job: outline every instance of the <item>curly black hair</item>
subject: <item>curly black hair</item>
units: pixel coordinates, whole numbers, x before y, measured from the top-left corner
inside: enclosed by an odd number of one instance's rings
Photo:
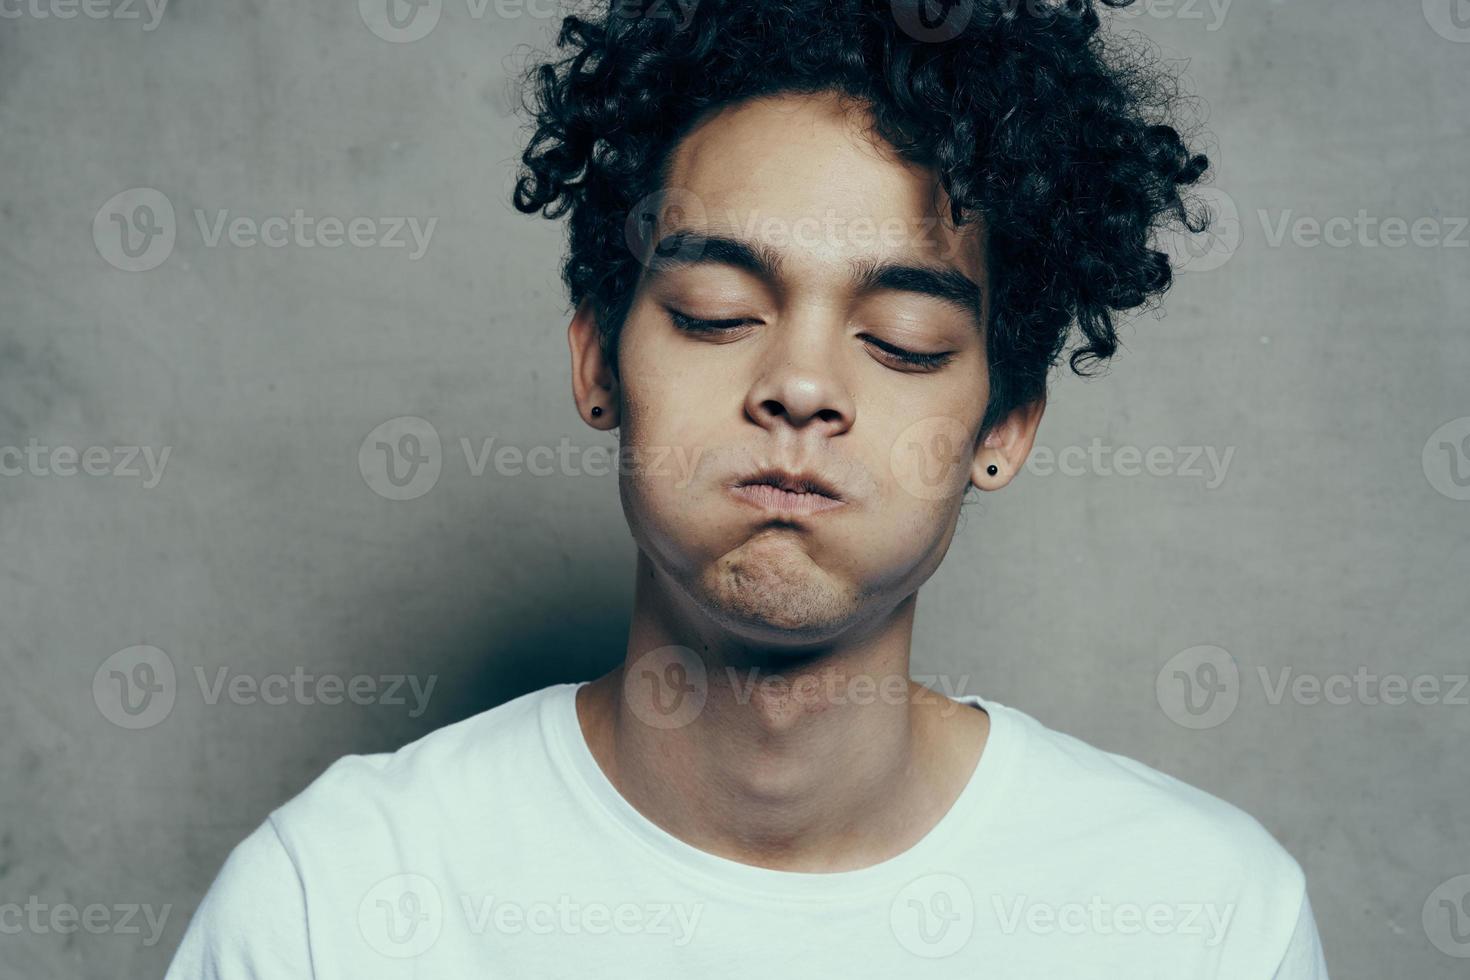
[[[1189,151],[1171,115],[1179,97],[1177,81],[1134,47],[1115,45],[1090,0],[601,0],[591,16],[565,16],[556,41],[567,56],[531,65],[524,77],[522,104],[533,128],[512,195],[516,209],[557,219],[570,211],[568,251],[562,273],[574,306],[590,298],[604,349],[616,374],[616,341],[639,280],[640,259],[625,239],[625,219],[634,205],[662,188],[676,143],[711,109],[763,95],[833,91],[869,106],[877,133],[905,159],[936,171],[957,227],[979,215],[986,230],[990,306],[986,341],[992,395],[980,429],[985,433],[1013,409],[1045,395],[1048,373],[1061,357],[1075,320],[1083,339],[1068,361],[1079,376],[1111,357],[1119,345],[1113,313],[1147,305],[1173,281],[1169,257],[1154,247],[1153,232],[1176,219],[1192,232],[1204,231],[1208,217],[1189,213],[1180,189],[1200,180],[1210,166],[1207,156]],[[1108,7],[1126,6],[1132,0],[1099,0]]]

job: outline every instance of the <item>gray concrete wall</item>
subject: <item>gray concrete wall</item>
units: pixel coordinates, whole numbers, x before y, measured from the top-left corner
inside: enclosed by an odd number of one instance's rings
[[[517,44],[544,46],[555,23],[536,4],[447,0],[430,34],[406,44],[377,37],[354,4],[173,1],[157,22],[143,2],[99,19],[60,0],[6,0],[0,43],[0,447],[16,447],[0,480],[0,902],[169,908],[160,933],[57,934],[46,925],[0,936],[0,976],[97,978],[158,976],[228,849],[340,754],[384,750],[542,684],[590,676],[614,663],[624,638],[633,554],[611,477],[472,472],[460,446],[612,446],[577,420],[569,393],[558,225],[517,215],[507,203],[518,133],[505,88]],[[970,508],[946,564],[921,594],[915,668],[1028,710],[1049,724],[1171,772],[1254,813],[1305,866],[1334,979],[1464,977],[1470,943],[1456,942],[1440,902],[1470,891],[1470,719],[1465,592],[1470,525],[1470,343],[1467,339],[1470,3],[1412,0],[1175,0],[1126,20],[1189,65],[1189,86],[1203,95],[1225,217],[1215,251],[1196,256],[1159,318],[1138,321],[1110,375],[1057,385],[1038,441],[1067,465],[1040,455],[1010,489]],[[216,220],[291,215],[359,219],[358,240],[387,235],[393,218],[436,219],[425,251],[376,245],[242,247],[208,240]],[[437,481],[410,501],[360,449],[378,425],[407,416],[427,419],[442,442]],[[248,685],[293,675],[436,679],[424,711],[357,688],[360,703],[262,703]],[[1219,697],[1204,716],[1185,709],[1178,675],[1208,682],[1215,667]],[[173,231],[126,255],[114,216]],[[124,711],[114,675],[150,683],[160,692]],[[1333,242],[1313,240],[1311,223],[1360,216]],[[1157,474],[1120,475],[1149,451]],[[1421,686],[1393,705],[1395,677]]]

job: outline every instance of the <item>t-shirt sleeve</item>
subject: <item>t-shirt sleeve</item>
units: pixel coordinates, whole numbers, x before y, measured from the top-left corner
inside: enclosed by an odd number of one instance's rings
[[[300,875],[269,818],[233,849],[190,921],[164,980],[309,980],[314,974],[309,953],[305,902]]]
[[[1329,980],[1325,959],[1313,913],[1307,893],[1304,888],[1295,926],[1283,956],[1271,980]]]

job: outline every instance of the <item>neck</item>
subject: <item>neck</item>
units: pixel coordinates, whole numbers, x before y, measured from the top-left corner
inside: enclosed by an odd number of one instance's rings
[[[972,773],[988,727],[985,713],[967,709],[908,680],[915,595],[839,643],[776,650],[730,637],[691,609],[686,596],[658,573],[640,552],[638,584],[625,664],[584,688],[577,704],[584,734],[598,762],[621,794],[649,819],[693,846],[744,863],[791,871],[838,871],[867,866],[896,855],[916,843],[950,807]],[[683,647],[683,662],[648,652]]]

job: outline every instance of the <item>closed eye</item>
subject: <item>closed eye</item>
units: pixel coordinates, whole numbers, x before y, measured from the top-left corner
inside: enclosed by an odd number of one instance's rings
[[[886,355],[908,366],[928,371],[937,370],[952,360],[957,352],[920,353],[896,346],[871,336],[864,336],[865,341],[876,347]],[[674,325],[682,331],[695,334],[717,333],[743,326],[751,322],[748,318],[706,319],[696,318],[670,308],[669,314]]]
[[[920,353],[898,347],[868,335],[867,342],[906,364],[926,370],[937,370],[954,358],[956,352]]]
[[[694,318],[676,310],[670,309],[669,314],[675,326],[684,331],[692,333],[700,333],[715,332],[741,326],[749,322],[747,318],[715,319],[717,320]]]

